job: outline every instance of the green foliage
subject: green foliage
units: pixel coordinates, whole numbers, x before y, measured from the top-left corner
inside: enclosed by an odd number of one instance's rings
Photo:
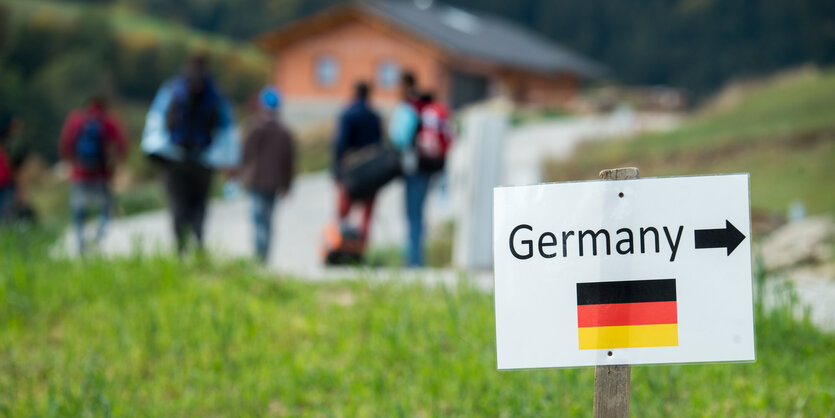
[[[38,150],[49,159],[55,159],[57,155],[57,144],[62,122],[72,109],[83,105],[88,98],[96,92],[106,90],[105,84],[107,77],[107,73],[91,63],[96,63],[96,57],[85,51],[78,51],[72,54],[65,54],[43,66],[29,82],[30,87],[25,102],[24,124],[25,124],[24,136],[32,149]]]
[[[0,237],[0,411],[9,416],[124,416],[212,416],[233,414],[239,416],[589,416],[593,393],[592,369],[496,371],[492,297],[463,282],[455,289],[397,282],[344,282],[316,284],[269,276],[248,263],[187,260],[183,262],[159,255],[138,255],[110,260],[93,257],[79,261],[45,255],[55,235],[31,233]],[[757,363],[642,367],[633,368],[631,409],[638,416],[828,416],[835,413],[835,391],[831,377],[835,372],[835,336],[818,331],[806,321],[793,319],[791,305],[757,315]]]
[[[126,35],[120,43],[121,52],[114,64],[118,82],[127,97],[150,100],[157,89],[165,80],[175,74],[182,63],[184,57],[188,56],[187,48],[181,44],[158,44],[151,41],[136,40]]]
[[[0,1],[0,21],[4,22],[0,54],[0,110],[21,114],[25,124],[21,141],[26,149],[40,153],[50,161],[57,159],[57,142],[62,122],[70,110],[81,105],[93,94],[106,94],[116,103],[127,101],[146,110],[156,91],[163,81],[176,74],[189,54],[197,51],[209,54],[220,89],[233,101],[242,103],[261,87],[266,79],[266,59],[252,48],[218,36],[211,36],[115,7],[100,5],[80,5],[39,1]],[[128,125],[130,139],[139,140],[142,124]]]
[[[338,0],[319,0],[315,1],[289,0],[275,0],[271,1],[255,0],[239,0],[233,3],[222,0],[183,0],[175,2],[167,0],[136,0],[128,2],[131,6],[144,10],[151,14],[185,22],[194,27],[205,31],[222,33],[240,38],[248,38],[262,31],[287,22],[294,18],[339,2]]]
[[[829,70],[823,73],[807,74],[754,87],[743,93],[733,104],[707,110],[672,132],[646,135],[626,141],[587,144],[578,149],[570,160],[551,163],[548,167],[548,178],[553,181],[560,181],[595,178],[599,169],[624,166],[638,166],[645,176],[658,176],[749,172],[751,176],[751,195],[753,208],[775,212],[784,212],[791,201],[801,199],[812,213],[835,211],[835,194],[829,193],[832,163],[835,159],[835,94],[835,71]]]

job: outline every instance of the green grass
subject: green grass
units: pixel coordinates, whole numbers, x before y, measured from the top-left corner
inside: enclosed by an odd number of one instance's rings
[[[746,172],[751,173],[752,202],[754,209],[782,213],[794,199],[803,201],[811,213],[835,212],[835,193],[831,193],[831,169],[835,156],[835,81],[835,71],[829,70],[822,73],[806,74],[769,83],[746,91],[738,101],[729,107],[718,108],[700,113],[678,129],[665,133],[645,135],[631,140],[588,144],[580,148],[570,160],[549,164],[549,180],[558,181],[595,178],[600,169],[632,165],[640,168],[643,176],[662,176]]]
[[[535,416],[590,416],[593,388],[593,369],[496,371],[493,298],[464,283],[454,289],[430,288],[393,281],[388,283],[346,282],[311,284],[267,275],[243,262],[179,261],[159,256],[133,256],[109,261],[93,258],[82,262],[43,256],[49,236],[13,234],[0,240],[0,415],[15,416]],[[633,367],[631,408],[635,416],[825,416],[835,414],[835,336],[818,331],[806,321],[793,320],[788,308],[757,314],[757,363],[735,364]]]

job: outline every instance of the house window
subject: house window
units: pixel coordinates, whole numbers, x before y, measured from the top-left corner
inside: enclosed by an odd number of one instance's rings
[[[321,86],[328,87],[332,86],[337,82],[339,74],[339,67],[338,63],[334,57],[329,55],[325,55],[317,58],[315,64],[315,76],[317,83]]]
[[[395,87],[398,82],[398,78],[400,77],[400,69],[396,62],[392,60],[384,60],[378,65],[377,76],[379,85],[385,90],[389,90]]]

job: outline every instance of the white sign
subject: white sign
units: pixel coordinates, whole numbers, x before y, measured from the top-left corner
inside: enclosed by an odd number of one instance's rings
[[[495,188],[494,193],[494,271],[498,369],[604,365],[736,361],[755,360],[752,295],[748,174],[733,175],[581,182]]]

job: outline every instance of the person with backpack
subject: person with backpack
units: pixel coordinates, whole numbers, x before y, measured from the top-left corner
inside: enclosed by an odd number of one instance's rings
[[[20,142],[18,136],[23,127],[23,121],[19,116],[13,113],[2,113],[0,117],[0,226],[14,224],[35,225],[37,221],[37,214],[33,207],[27,202],[25,194],[26,188],[19,174],[29,155],[27,148]]]
[[[389,125],[389,135],[396,148],[403,154],[402,168],[405,182],[405,203],[408,226],[407,255],[406,264],[411,267],[418,267],[424,265],[424,212],[425,202],[432,176],[444,168],[446,154],[449,149],[452,135],[449,110],[441,103],[435,100],[431,94],[418,93],[415,75],[405,72],[401,79],[401,95],[402,101],[393,112]]]
[[[436,100],[432,93],[424,93],[420,98],[421,105],[420,118],[420,126],[415,141],[415,147],[417,151],[419,170],[430,175],[441,172],[445,168],[446,157],[451,145],[453,134],[453,129],[451,121],[451,112],[445,104]]]
[[[274,209],[279,199],[289,192],[293,178],[295,161],[294,140],[292,134],[279,120],[277,114],[280,104],[280,94],[275,87],[266,87],[259,93],[259,110],[250,120],[245,129],[243,145],[243,161],[240,170],[240,178],[249,193],[252,204],[252,214],[254,226],[254,236],[256,255],[260,262],[267,263],[272,235],[272,220]]]
[[[198,250],[202,250],[204,242],[204,224],[214,169],[236,167],[240,161],[240,147],[231,107],[218,90],[209,72],[207,56],[200,54],[189,59],[183,73],[164,83],[157,93],[147,116],[141,147],[143,151],[163,168],[165,187],[172,213],[173,228],[179,254],[184,254],[187,247],[189,230],[194,236]]]
[[[19,123],[18,119],[12,114],[2,114],[0,117],[0,224],[10,218],[15,199],[16,194],[14,174],[14,167],[8,152],[8,148]]]
[[[99,216],[99,222],[94,242],[99,243],[104,236],[112,208],[112,196],[109,184],[117,164],[127,156],[127,141],[120,123],[107,109],[106,101],[100,96],[94,96],[88,102],[87,107],[71,112],[64,124],[60,135],[59,154],[70,166],[70,177],[72,184],[70,195],[70,205],[79,253],[84,254],[87,245],[84,229],[88,213],[93,208],[97,209]]]

